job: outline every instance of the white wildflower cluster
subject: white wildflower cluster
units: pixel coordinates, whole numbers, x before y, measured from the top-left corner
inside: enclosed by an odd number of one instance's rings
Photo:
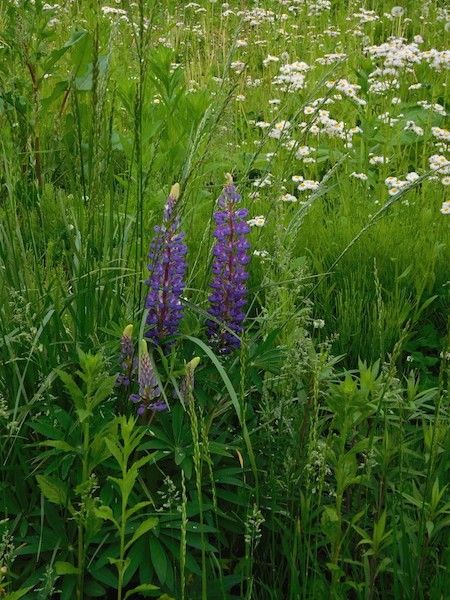
[[[283,202],[294,203],[298,201],[297,197],[289,193],[284,193],[280,198],[281,201]]]
[[[396,125],[398,123],[399,119],[400,118],[391,117],[390,113],[388,111],[377,116],[377,119],[381,121],[383,123],[388,125],[392,127]]]
[[[415,172],[411,172],[406,175],[404,180],[399,179],[393,176],[388,177],[385,179],[385,183],[388,188],[388,192],[390,196],[394,196],[402,190],[412,185],[420,176]]]
[[[440,211],[443,215],[450,215],[450,201],[444,201],[442,204]]]
[[[369,163],[372,165],[383,165],[388,163],[389,162],[389,158],[382,155],[371,155],[369,159]]]
[[[316,16],[320,15],[324,12],[331,10],[331,0],[316,0],[307,4],[308,16]]]
[[[376,94],[383,94],[392,89],[398,89],[400,86],[398,79],[401,71],[414,73],[414,66],[424,63],[428,64],[433,70],[440,71],[450,68],[450,50],[440,50],[432,49],[423,52],[419,47],[423,42],[422,36],[415,36],[413,42],[407,43],[405,38],[392,36],[387,41],[379,45],[370,45],[365,48],[366,52],[373,61],[381,61],[381,67],[376,68],[369,76],[370,83],[369,92]],[[415,89],[414,83],[409,89]]]
[[[358,94],[361,89],[361,86],[351,83],[345,79],[340,79],[337,81],[327,81],[326,86],[330,89],[335,89],[362,106],[366,105],[366,101],[358,97]]]
[[[450,175],[450,161],[443,155],[432,155],[429,159],[429,166],[431,170],[435,171],[439,174],[446,175]]]
[[[441,71],[446,69],[450,69],[450,50],[439,51],[435,49],[431,49],[422,53],[423,60],[427,62],[431,68],[437,71]]]
[[[325,54],[325,55],[316,59],[316,62],[321,65],[328,65],[336,63],[342,62],[347,59],[347,54],[343,53],[328,53],[330,54]]]
[[[278,63],[280,59],[278,58],[280,57],[274,56],[269,54],[262,62],[263,66],[266,67],[273,63]]]
[[[406,131],[410,131],[420,137],[424,135],[424,131],[422,127],[418,125],[413,121],[409,119],[404,127],[405,132]]]
[[[425,100],[421,100],[416,103],[423,108],[434,112],[442,116],[446,116],[447,114],[445,109],[441,104],[437,103],[431,103]]]
[[[314,180],[304,179],[304,177],[299,175],[295,175],[291,177],[293,182],[298,184],[296,189],[301,192],[310,191],[314,191],[318,189],[320,185],[320,182]]]
[[[252,27],[256,27],[265,23],[275,23],[275,14],[273,11],[264,9],[259,7],[256,7],[250,10],[242,11],[237,12],[237,16],[241,17],[243,21],[249,23]]]
[[[291,123],[288,121],[281,121],[277,123],[276,123],[273,128],[269,131],[268,136],[274,139],[281,139],[283,135],[285,135],[283,136],[289,135],[289,131],[291,127]]]
[[[360,8],[358,12],[353,13],[353,17],[359,20],[360,25],[364,24],[378,21],[380,18],[376,13],[375,11],[362,8]]]
[[[288,63],[281,66],[278,75],[273,79],[272,83],[277,86],[283,91],[292,93],[302,89],[304,87],[305,79],[305,72],[309,70],[310,66],[304,62],[297,61],[293,63]]]
[[[246,65],[244,62],[240,61],[235,61],[230,64],[230,69],[238,74],[242,73],[244,70],[246,66]]]
[[[264,226],[266,222],[266,218],[262,215],[258,215],[253,218],[249,219],[247,222],[250,227],[256,227],[260,228]]]
[[[364,173],[360,172],[353,172],[349,175],[352,177],[359,180],[364,182],[368,180],[368,176]]]
[[[347,128],[343,120],[339,121],[330,117],[330,112],[324,109],[317,110],[311,106],[307,106],[304,110],[305,114],[314,114],[315,119],[313,124],[302,122],[298,125],[301,131],[307,131],[314,135],[325,135],[334,138],[339,138],[345,141],[347,146],[351,148],[353,136],[358,133],[362,132],[361,128],[357,127]]]
[[[304,163],[315,163],[316,159],[310,155],[316,152],[316,148],[306,145],[296,146],[295,157]]]
[[[253,256],[260,258],[263,261],[268,260],[270,259],[270,255],[268,251],[264,250],[254,250],[253,252]]]
[[[433,136],[439,140],[448,143],[450,143],[450,131],[447,130],[443,128],[437,127],[432,127],[431,130]]]

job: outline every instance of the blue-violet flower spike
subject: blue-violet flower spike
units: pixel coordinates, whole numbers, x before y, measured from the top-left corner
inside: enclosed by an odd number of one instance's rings
[[[180,221],[175,210],[179,194],[179,184],[175,184],[172,188],[165,206],[162,225],[154,227],[155,236],[150,246],[148,270],[150,274],[147,282],[149,289],[146,301],[146,307],[149,311],[147,319],[148,330],[145,336],[158,344],[163,340],[177,331],[183,312],[181,297],[185,284],[184,280],[186,269],[185,257],[187,250],[184,240],[185,233],[179,231],[180,227]]]
[[[236,207],[241,198],[233,183],[232,177],[228,173],[226,184],[218,201],[219,210],[214,213],[214,218],[216,225],[214,235],[216,239],[213,252],[214,256],[212,269],[213,277],[211,285],[212,291],[209,297],[210,305],[209,314],[216,319],[207,321],[208,335],[213,343],[217,345],[221,353],[227,353],[240,345],[239,334],[243,331],[242,323],[245,317],[244,308],[246,301],[246,281],[248,277],[246,266],[250,260],[249,253],[250,244],[246,237],[251,229],[245,220],[248,215],[248,209]]]
[[[137,414],[142,415],[148,410],[155,412],[160,412],[167,409],[166,403],[162,400],[158,400],[161,392],[155,376],[152,364],[148,351],[146,340],[141,340],[140,347],[139,372],[139,394],[130,394],[130,400],[137,405]]]

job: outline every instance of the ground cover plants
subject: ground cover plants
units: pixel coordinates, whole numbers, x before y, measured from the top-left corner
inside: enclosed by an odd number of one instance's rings
[[[450,15],[444,1],[410,1],[272,0],[243,2],[148,0],[110,2],[3,0],[0,13],[0,596],[11,600],[117,598],[204,599],[444,599],[450,590],[449,359],[450,171],[448,113]]]

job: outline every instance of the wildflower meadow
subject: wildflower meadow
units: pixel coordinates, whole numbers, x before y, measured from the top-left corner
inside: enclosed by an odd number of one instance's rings
[[[9,600],[141,600],[447,600],[450,596],[450,301],[450,8],[440,0],[287,0],[53,0],[0,0],[0,597]]]

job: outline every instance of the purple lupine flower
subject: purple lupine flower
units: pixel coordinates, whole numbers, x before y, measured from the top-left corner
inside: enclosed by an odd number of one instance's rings
[[[133,343],[132,339],[133,325],[131,324],[126,326],[121,337],[120,344],[120,359],[121,371],[118,375],[116,381],[116,386],[122,386],[126,388],[130,386],[132,378],[135,373],[137,365],[137,361],[135,356]]]
[[[221,353],[227,353],[241,344],[238,336],[243,330],[242,325],[245,315],[243,309],[246,303],[246,281],[248,277],[246,266],[250,259],[248,251],[250,246],[246,236],[251,230],[245,219],[248,215],[248,209],[236,207],[241,198],[233,183],[232,177],[228,173],[227,181],[222,194],[218,200],[219,210],[214,213],[216,228],[214,234],[216,240],[213,252],[214,256],[213,268],[212,291],[209,297],[210,305],[209,312],[217,321],[207,320],[208,337],[218,346]],[[220,325],[225,325],[228,329]]]
[[[186,270],[185,257],[187,250],[184,240],[184,233],[179,231],[180,222],[175,210],[176,204],[179,194],[179,184],[174,184],[167,200],[165,207],[162,225],[154,228],[155,236],[150,246],[148,269],[150,273],[147,283],[150,287],[146,301],[146,306],[149,310],[146,323],[151,327],[145,334],[157,344],[177,331],[183,312],[181,297],[185,285],[184,278]]]
[[[140,348],[139,371],[139,394],[130,394],[130,400],[137,405],[137,414],[142,415],[148,410],[154,412],[160,412],[167,409],[167,404],[162,400],[158,400],[161,394],[161,391],[157,382],[150,357],[148,351],[146,340],[141,340]]]

